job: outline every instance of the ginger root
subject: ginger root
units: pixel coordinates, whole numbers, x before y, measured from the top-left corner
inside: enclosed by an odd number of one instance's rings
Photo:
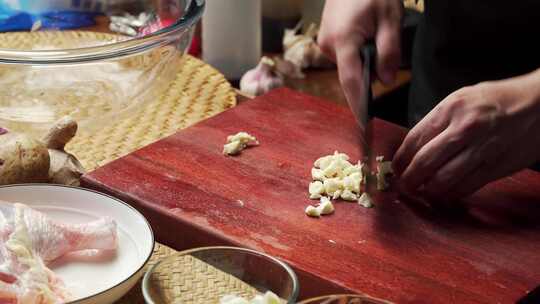
[[[43,141],[47,148],[50,156],[49,182],[59,184],[78,186],[80,185],[80,177],[86,172],[82,165],[75,156],[65,151],[65,146],[76,134],[78,127],[77,123],[71,117],[64,117],[57,122],[49,131],[43,139]]]
[[[48,182],[76,186],[80,185],[80,178],[85,172],[84,168],[76,158],[64,150],[65,145],[75,136],[77,129],[77,123],[72,119],[68,117],[64,117],[57,122],[49,131],[42,141],[32,138],[27,135],[13,132],[0,127],[0,185],[20,183],[44,183]]]
[[[39,141],[22,134],[15,133],[5,129],[1,129],[3,130],[0,136],[0,185],[20,183],[32,183],[47,182],[50,160],[47,148]]]

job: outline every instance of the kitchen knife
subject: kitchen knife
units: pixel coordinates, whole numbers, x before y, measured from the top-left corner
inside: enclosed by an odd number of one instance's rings
[[[376,48],[373,41],[369,41],[361,48],[360,53],[363,63],[363,80],[362,84],[363,88],[361,100],[359,100],[359,111],[356,112],[358,122],[361,134],[359,136],[365,163],[366,163],[369,172],[372,165],[372,153],[373,131],[373,125],[372,120],[373,116],[371,103],[373,99],[371,85],[372,75],[374,75],[376,59]],[[370,180],[372,180],[369,175],[365,180],[366,182],[364,191],[370,194],[372,189]]]

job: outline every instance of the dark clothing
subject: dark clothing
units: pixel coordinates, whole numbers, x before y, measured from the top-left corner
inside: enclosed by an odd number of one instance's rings
[[[502,79],[527,73],[540,67],[540,4],[540,0],[425,0],[425,12],[417,30],[412,63],[413,76],[409,101],[409,123],[411,127],[430,111],[434,106],[452,92],[464,86],[471,85],[488,80]]]

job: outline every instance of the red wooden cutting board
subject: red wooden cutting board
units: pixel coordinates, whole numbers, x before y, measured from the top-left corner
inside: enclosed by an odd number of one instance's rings
[[[444,212],[408,203],[391,191],[375,196],[376,206],[370,210],[353,203],[337,202],[335,214],[318,219],[309,218],[304,213],[305,207],[312,202],[306,196],[313,160],[336,150],[349,154],[354,161],[360,156],[356,141],[356,125],[348,109],[285,89],[280,89],[211,118],[100,168],[84,177],[83,184],[121,198],[133,205],[148,217],[159,241],[179,249],[218,244],[233,244],[261,250],[283,259],[295,268],[301,279],[302,297],[345,291],[363,293],[401,303],[513,303],[540,284],[540,174],[527,170],[488,186],[467,201],[466,207]],[[384,121],[375,120],[375,153],[391,158],[406,133],[404,129]],[[236,157],[222,156],[222,148],[227,135],[245,130],[259,138],[260,146],[246,150]]]

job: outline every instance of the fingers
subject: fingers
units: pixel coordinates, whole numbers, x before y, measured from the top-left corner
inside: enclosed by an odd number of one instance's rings
[[[440,172],[440,168],[449,161],[457,154],[465,148],[466,141],[460,137],[453,135],[452,131],[447,129],[440,133],[422,147],[417,152],[401,176],[401,185],[405,191],[412,193],[416,191],[419,187],[430,180]],[[440,178],[446,178],[447,174],[443,174]],[[461,166],[461,163],[456,164]]]
[[[326,1],[324,6],[321,24],[319,32],[317,36],[317,43],[324,54],[333,61],[336,62],[336,58],[335,45],[337,38],[341,32],[346,32],[346,28],[342,27],[340,28],[336,23],[336,14],[340,12],[339,5],[343,5],[334,1]]]
[[[458,198],[464,197],[474,193],[488,183],[511,174],[529,165],[528,159],[530,158],[525,155],[518,155],[527,147],[518,147],[511,143],[504,148],[502,147],[493,147],[490,154],[483,154],[486,156],[476,169],[469,173],[453,188],[451,196]]]
[[[385,84],[390,84],[394,82],[396,77],[396,74],[399,68],[401,57],[400,28],[399,20],[395,20],[388,18],[382,19],[376,33],[375,41],[377,48],[377,74],[380,80]]]
[[[396,175],[401,176],[413,159],[416,154],[421,148],[447,128],[450,119],[441,106],[439,104],[415,126],[410,130],[394,157],[392,166]]]
[[[431,196],[440,196],[444,195],[448,197],[460,197],[455,195],[457,189],[461,188],[468,183],[468,177],[475,174],[485,163],[492,163],[508,148],[504,141],[498,136],[494,135],[490,136],[484,134],[484,137],[473,137],[475,141],[438,171],[426,186],[427,194]]]
[[[336,49],[336,54],[338,69],[338,73],[341,84],[350,107],[356,117],[363,117],[365,107],[360,103],[362,99],[364,88],[363,89],[362,72],[362,62],[359,53],[359,44],[350,40],[349,42],[337,48]]]

